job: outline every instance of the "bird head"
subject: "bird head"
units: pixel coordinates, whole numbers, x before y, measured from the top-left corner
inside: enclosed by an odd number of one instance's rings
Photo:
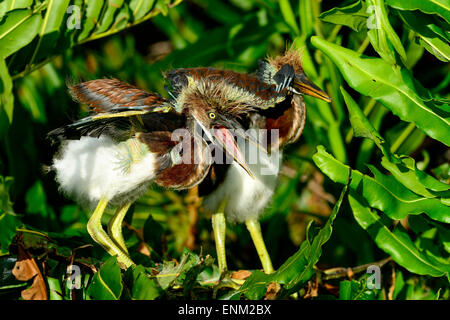
[[[257,75],[260,79],[268,83],[276,85],[276,90],[279,92],[286,89],[288,93],[300,95],[308,95],[318,98],[327,102],[331,102],[330,97],[321,89],[310,80],[306,76],[302,67],[300,52],[292,47],[283,54],[266,60],[261,60],[259,63],[259,68]]]
[[[225,153],[225,155],[230,157],[235,161],[252,177],[254,176],[247,164],[243,153],[235,139],[239,136],[246,139],[244,128],[240,121],[243,115],[250,111],[251,107],[241,103],[237,100],[230,99],[230,97],[224,94],[221,89],[207,84],[206,87],[200,87],[188,89],[182,106],[182,110],[188,120],[188,127],[194,132],[198,132],[197,128],[201,129],[208,141]]]

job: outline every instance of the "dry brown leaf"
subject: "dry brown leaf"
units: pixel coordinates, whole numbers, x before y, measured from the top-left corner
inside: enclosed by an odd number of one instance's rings
[[[43,277],[35,276],[32,283],[31,287],[21,292],[21,295],[24,300],[48,300],[46,288],[42,278]]]
[[[146,243],[142,242],[141,242],[137,251],[144,255],[145,255],[149,257],[151,256],[150,250],[149,249]]]
[[[328,283],[324,283],[323,286],[325,289],[331,293],[336,296],[339,296],[339,286],[332,285]]]
[[[272,282],[268,285],[266,293],[264,297],[265,300],[275,300],[278,293],[281,289],[281,285],[275,282]]]
[[[232,278],[235,279],[240,280],[244,280],[248,278],[252,273],[250,271],[246,270],[240,270],[232,273]]]
[[[305,299],[309,298],[313,298],[318,296],[319,286],[319,280],[316,276],[314,281],[308,281],[308,286],[307,293],[305,294],[303,298]]]
[[[18,247],[18,259],[12,271],[12,273],[18,281],[27,281],[34,278],[31,287],[21,292],[21,295],[24,300],[48,300],[47,290],[45,282],[41,273],[35,261],[29,252],[24,249],[20,244]]]

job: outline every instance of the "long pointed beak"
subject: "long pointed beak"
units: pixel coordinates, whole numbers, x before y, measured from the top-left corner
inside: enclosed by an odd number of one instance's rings
[[[293,82],[293,87],[295,91],[298,91],[296,93],[309,95],[318,98],[327,102],[331,102],[331,100],[327,93],[322,90],[311,81],[303,74],[297,74],[294,79]]]
[[[248,166],[246,162],[243,154],[230,131],[223,126],[220,126],[213,130],[213,131],[216,138],[223,150],[230,156],[248,173],[251,178],[256,179]]]

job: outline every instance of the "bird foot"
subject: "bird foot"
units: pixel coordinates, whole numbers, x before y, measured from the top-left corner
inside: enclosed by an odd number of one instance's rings
[[[227,270],[222,272],[218,282],[213,291],[213,299],[215,299],[217,295],[217,293],[220,289],[229,288],[236,290],[240,288],[244,281],[239,279],[233,279],[232,276],[233,272]]]

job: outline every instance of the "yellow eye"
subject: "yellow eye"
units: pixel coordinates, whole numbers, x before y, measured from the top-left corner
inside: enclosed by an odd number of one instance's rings
[[[216,118],[216,114],[214,112],[210,112],[209,115],[210,119],[215,119]]]

